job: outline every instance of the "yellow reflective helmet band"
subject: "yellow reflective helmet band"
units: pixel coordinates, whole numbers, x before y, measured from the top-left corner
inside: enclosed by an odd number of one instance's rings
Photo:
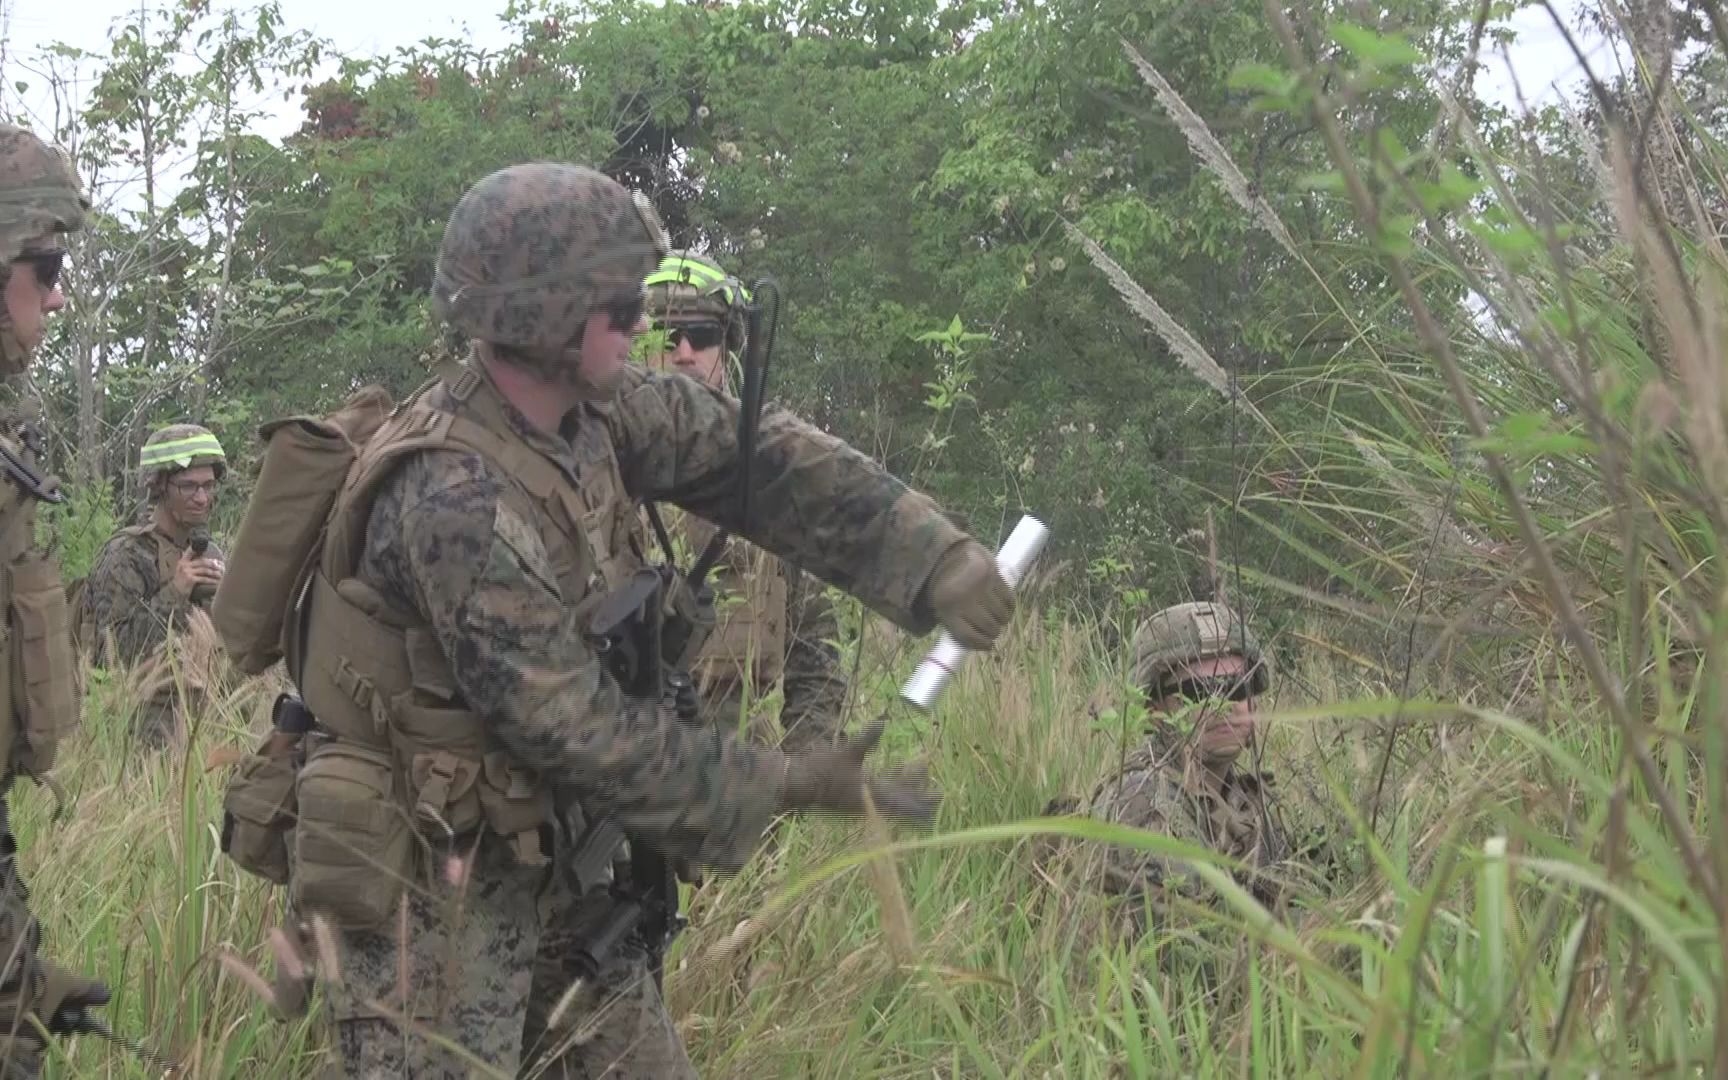
[[[704,295],[719,293],[728,305],[750,301],[751,297],[747,288],[714,265],[694,257],[674,254],[666,257],[655,272],[646,278],[644,285],[649,288],[659,285],[688,285]]]
[[[225,461],[225,453],[216,437],[209,433],[201,433],[183,438],[144,446],[140,452],[140,468],[175,466],[181,468],[188,467],[195,457],[213,457]]]

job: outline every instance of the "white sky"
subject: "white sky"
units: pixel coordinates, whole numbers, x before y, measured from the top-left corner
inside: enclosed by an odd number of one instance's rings
[[[328,40],[337,52],[349,56],[378,56],[429,37],[467,37],[483,48],[500,49],[512,39],[493,12],[503,10],[503,0],[322,0],[282,0],[284,29],[308,30]],[[5,38],[4,64],[0,68],[0,103],[7,114],[21,108],[44,133],[52,126],[52,101],[41,78],[30,71],[43,46],[59,41],[104,54],[116,21],[139,10],[138,0],[0,0],[0,32]],[[1526,99],[1534,104],[1548,101],[1578,85],[1580,71],[1572,55],[1541,7],[1523,9],[1508,21],[1520,37],[1509,53]],[[279,93],[257,100],[271,118],[259,126],[262,133],[279,139],[296,129],[301,119],[297,97],[284,102]],[[1517,107],[1505,57],[1489,55],[1478,85],[1486,96]],[[1601,39],[1583,39],[1592,64],[1600,70],[1614,61]],[[212,7],[251,7],[250,0],[213,0]],[[1560,0],[1559,8],[1574,11],[1583,0]],[[21,95],[14,87],[21,80],[31,85]],[[74,8],[78,17],[67,20],[65,13]],[[161,0],[144,0],[151,9]]]

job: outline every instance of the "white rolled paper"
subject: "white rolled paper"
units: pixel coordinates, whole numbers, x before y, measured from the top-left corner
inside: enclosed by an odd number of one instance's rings
[[[921,709],[929,710],[969,651],[956,642],[947,631],[943,631],[937,642],[902,689],[901,697]],[[996,554],[998,571],[1011,589],[1015,588],[1048,539],[1049,528],[1037,518],[1024,515]]]

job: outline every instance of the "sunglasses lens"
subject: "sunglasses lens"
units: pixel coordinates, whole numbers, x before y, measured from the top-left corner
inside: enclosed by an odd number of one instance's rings
[[[1251,696],[1249,683],[1244,679],[1234,677],[1186,679],[1175,687],[1174,695],[1190,702],[1202,702],[1212,700],[1242,701]]]
[[[53,290],[58,284],[65,258],[64,253],[39,253],[27,255],[17,261],[29,263],[41,287],[45,290]]]
[[[627,333],[634,329],[640,320],[645,310],[645,297],[639,293],[631,297],[614,300],[607,309],[613,331]]]
[[[716,324],[699,324],[672,328],[668,335],[669,344],[675,348],[683,341],[687,341],[693,350],[699,351],[718,346],[724,340],[724,329]]]

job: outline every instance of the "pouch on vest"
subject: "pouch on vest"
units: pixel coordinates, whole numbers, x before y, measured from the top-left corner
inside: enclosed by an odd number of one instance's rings
[[[297,697],[286,693],[279,695],[271,710],[271,732],[255,753],[244,757],[231,774],[224,792],[219,848],[243,869],[277,884],[285,884],[290,876],[292,832],[297,814],[296,780],[304,758],[304,740],[311,726],[311,716]]]
[[[296,790],[298,746],[285,753],[273,753],[278,740],[274,733],[254,754],[248,756],[236,767],[224,793],[220,849],[244,870],[279,885],[289,880],[289,844],[297,809]]]
[[[503,751],[487,751],[482,727],[462,702],[432,633],[422,627],[406,631],[405,643],[411,678],[411,689],[393,699],[387,710],[390,741],[399,768],[408,780],[408,792],[420,834],[432,843],[465,833],[484,822],[492,831],[510,840],[523,863],[544,863],[547,853],[541,850],[539,826],[551,819],[551,800],[530,770],[514,765]]]
[[[380,386],[361,389],[328,418],[297,416],[264,424],[259,433],[266,445],[261,469],[210,613],[233,664],[247,674],[260,674],[283,655],[283,640],[296,582],[319,546],[331,509],[362,443],[371,437],[391,410],[391,399]]]
[[[410,824],[398,801],[393,782],[395,768],[388,754],[337,740],[313,748],[297,779],[298,822],[294,830],[294,856],[290,890],[296,910],[326,915],[340,930],[372,931],[393,917],[413,869],[415,844]]]
[[[12,707],[23,742],[15,746],[15,758],[21,768],[35,775],[45,774],[52,766],[60,739],[74,728],[78,722],[77,679],[66,595],[57,562],[49,556],[17,560],[9,569],[13,632],[11,655]]]

